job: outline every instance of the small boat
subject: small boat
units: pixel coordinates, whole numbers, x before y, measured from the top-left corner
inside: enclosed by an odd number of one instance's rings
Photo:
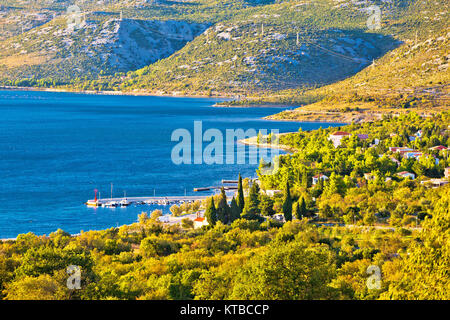
[[[85,204],[88,206],[96,207],[100,206],[99,202],[96,200],[88,200]]]
[[[118,205],[118,203],[113,201],[109,201],[111,202],[108,202],[102,205],[105,207],[109,207],[111,208],[113,207],[117,207]]]
[[[130,202],[126,199],[124,199],[120,201],[120,205],[123,206],[128,206],[132,203]]]

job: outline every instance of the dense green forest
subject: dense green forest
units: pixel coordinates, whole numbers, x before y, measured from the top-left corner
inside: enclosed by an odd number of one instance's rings
[[[280,170],[273,176],[259,176],[259,182],[240,178],[238,192],[229,202],[224,192],[208,199],[205,203],[195,205],[195,209],[204,208],[209,225],[194,229],[191,222],[168,226],[158,220],[162,212],[142,213],[136,223],[102,231],[90,231],[74,236],[59,230],[47,236],[23,234],[16,239],[0,242],[0,281],[1,297],[5,299],[450,299],[450,185],[435,187],[429,183],[444,176],[444,168],[450,165],[446,150],[429,150],[437,146],[448,146],[450,117],[448,112],[429,118],[411,114],[366,124],[353,124],[339,128],[299,132],[281,136],[280,143],[292,146],[297,152],[280,156]],[[79,266],[81,273],[81,289],[68,289],[67,282],[69,265]],[[407,159],[392,151],[392,147],[410,147],[423,155]],[[349,132],[336,147],[328,138],[338,130]],[[379,286],[369,286],[371,271],[380,268]],[[321,173],[330,177],[312,185],[312,178]],[[415,173],[414,180],[398,176],[403,171]],[[271,196],[268,191],[275,188],[282,191]]]

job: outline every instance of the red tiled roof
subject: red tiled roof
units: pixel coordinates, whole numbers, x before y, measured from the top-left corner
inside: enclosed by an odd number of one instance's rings
[[[196,217],[198,218],[194,219],[194,221],[201,222],[203,222],[205,218],[203,217]]]
[[[351,135],[350,133],[342,131],[339,131],[332,134],[334,136],[342,136]]]
[[[441,150],[439,151],[443,150],[447,150],[447,147],[440,145],[441,146],[436,146],[429,149],[434,150]]]

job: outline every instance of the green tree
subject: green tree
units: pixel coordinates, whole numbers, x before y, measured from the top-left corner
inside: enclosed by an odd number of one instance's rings
[[[275,243],[267,248],[262,254],[257,255],[250,259],[238,274],[235,281],[231,299],[243,299],[250,300],[254,299],[277,300],[331,299],[336,298],[336,291],[329,286],[335,274],[335,268],[332,254],[326,246],[310,248],[301,243],[294,241],[286,243]]]
[[[295,212],[296,218],[300,220],[301,219],[307,216],[307,210],[306,203],[304,197],[301,197],[301,200],[296,203],[296,208]]]
[[[223,187],[221,189],[221,193],[219,202],[217,206],[217,219],[223,223],[226,224],[229,222],[230,218],[230,208],[227,202],[227,199],[225,191]]]
[[[242,215],[244,217],[250,219],[254,219],[260,212],[259,203],[260,205],[259,196],[260,190],[258,184],[254,181],[249,191],[249,195],[247,198]]]
[[[284,200],[282,209],[286,221],[291,221],[292,219],[292,201],[290,193],[290,187],[289,182],[287,179],[286,183]]]
[[[243,212],[245,204],[243,188],[242,178],[240,172],[239,174],[238,185],[238,189],[236,201],[241,213]]]
[[[271,216],[275,214],[276,213],[274,209],[273,210],[274,204],[274,200],[270,197],[266,195],[261,195],[260,201],[261,215],[266,216]]]
[[[213,226],[216,224],[217,220],[217,215],[216,208],[214,202],[214,198],[210,196],[210,200],[208,204],[205,212],[205,216],[209,224],[209,225]]]
[[[233,197],[231,202],[230,211],[230,221],[231,223],[240,218],[241,212],[240,208],[238,206],[235,198]]]

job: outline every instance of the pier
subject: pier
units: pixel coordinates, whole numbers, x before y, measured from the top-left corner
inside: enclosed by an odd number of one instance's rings
[[[163,205],[178,204],[188,202],[194,202],[198,200],[205,200],[209,196],[175,196],[153,197],[130,197],[112,198],[108,198],[88,200],[85,205],[97,207],[101,206],[108,207],[123,206],[127,206],[132,204],[139,205],[151,204],[155,205]]]
[[[194,192],[206,191],[215,190],[219,190],[223,187],[221,186],[212,186],[210,187],[204,187],[194,188]],[[223,186],[224,190],[228,191],[229,190],[236,190],[239,188],[236,186]]]

